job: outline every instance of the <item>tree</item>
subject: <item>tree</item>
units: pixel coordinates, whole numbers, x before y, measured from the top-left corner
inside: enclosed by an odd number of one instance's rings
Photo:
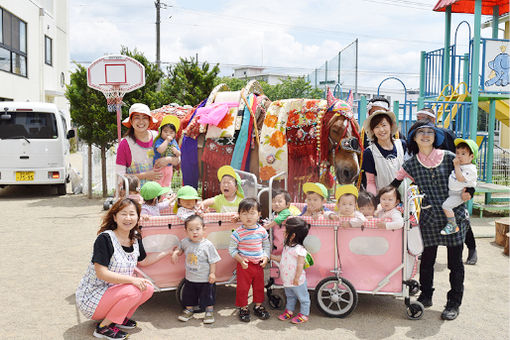
[[[162,91],[164,96],[182,105],[188,104],[195,105],[204,99],[208,97],[215,84],[215,80],[220,70],[218,64],[211,68],[209,63],[205,62],[200,66],[197,60],[193,58],[180,58],[180,62],[173,66],[168,67],[168,76],[164,81],[162,85]]]
[[[314,89],[303,77],[293,80],[289,77],[285,79],[281,79],[282,83],[281,84],[271,85],[264,81],[259,81],[260,84],[266,96],[273,101],[282,99],[297,98],[305,98],[318,99],[323,98],[323,90],[319,89]],[[225,83],[229,87],[231,91],[237,91],[243,88],[247,83],[247,79],[227,77],[219,77],[215,79],[214,85],[217,85],[221,83]]]
[[[302,77],[292,80],[289,76],[285,79],[281,79],[282,83],[274,85],[270,85],[265,82],[260,82],[266,96],[270,99],[274,101],[276,100],[294,98],[307,98],[318,99],[323,98],[323,91],[319,89],[315,89]]]
[[[89,145],[89,174],[88,193],[91,198],[91,146],[95,145],[101,149],[101,165],[103,198],[107,196],[106,173],[106,151],[117,142],[117,122],[115,113],[107,111],[106,99],[102,93],[87,86],[87,69],[80,64],[76,64],[77,68],[71,75],[71,80],[66,90],[66,97],[69,101],[71,117],[78,130],[78,136]],[[137,60],[145,66],[145,76],[146,82],[145,86],[125,95],[123,99],[125,104],[122,108],[123,118],[127,117],[130,105],[137,102],[145,103],[152,109],[158,108],[169,101],[162,94],[156,91],[158,82],[163,74],[155,64],[151,63],[136,49],[131,53],[127,47],[122,47],[121,53]]]

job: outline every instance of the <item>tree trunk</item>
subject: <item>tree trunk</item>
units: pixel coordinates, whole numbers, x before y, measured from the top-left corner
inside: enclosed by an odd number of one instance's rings
[[[90,200],[92,197],[92,144],[90,143],[88,143],[88,172],[87,185],[88,189],[87,192],[87,196]]]
[[[101,146],[100,148],[101,154],[101,166],[102,186],[102,192],[103,198],[106,198],[108,194],[107,186],[106,169],[106,150],[105,146]]]

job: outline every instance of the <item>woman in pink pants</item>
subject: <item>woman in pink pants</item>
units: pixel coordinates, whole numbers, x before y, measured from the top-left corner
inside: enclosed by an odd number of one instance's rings
[[[76,293],[76,301],[77,305],[84,315],[91,319],[100,321],[96,326],[93,335],[98,338],[115,339],[125,339],[128,334],[118,328],[131,329],[136,327],[136,322],[130,318],[138,307],[150,298],[154,292],[150,280],[134,277],[133,273],[137,264],[144,266],[151,264],[170,254],[171,250],[147,255],[143,246],[138,225],[140,213],[140,204],[129,198],[117,201],[104,217],[95,242],[92,259],[83,278],[80,283]]]

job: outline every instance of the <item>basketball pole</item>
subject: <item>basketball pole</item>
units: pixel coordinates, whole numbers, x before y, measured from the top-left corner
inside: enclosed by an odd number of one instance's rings
[[[122,104],[118,103],[114,106],[116,106],[117,122],[117,126],[118,142],[120,145],[121,137],[121,118],[122,114],[121,109],[121,105]]]

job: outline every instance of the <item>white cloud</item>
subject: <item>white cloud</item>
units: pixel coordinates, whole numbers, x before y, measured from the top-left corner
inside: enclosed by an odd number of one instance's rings
[[[436,0],[421,0],[430,6],[428,10],[387,5],[393,1],[309,1],[285,0],[233,1],[209,2],[205,0],[197,1],[175,1],[167,0],[168,8],[161,11],[161,58],[163,62],[176,62],[181,57],[199,56],[199,60],[214,63],[275,66],[295,68],[292,73],[302,73],[320,66],[357,37],[359,38],[359,70],[364,73],[364,85],[375,86],[387,75],[401,76],[410,82],[409,87],[418,87],[419,57],[421,50],[433,50],[442,47],[444,30],[444,14],[431,12]],[[118,53],[121,45],[139,49],[151,60],[155,60],[155,9],[152,1],[141,2],[134,0],[112,1],[70,0],[71,59],[82,61],[90,61],[107,53]],[[466,17],[453,14],[452,30]],[[342,62],[354,64],[352,55]]]

